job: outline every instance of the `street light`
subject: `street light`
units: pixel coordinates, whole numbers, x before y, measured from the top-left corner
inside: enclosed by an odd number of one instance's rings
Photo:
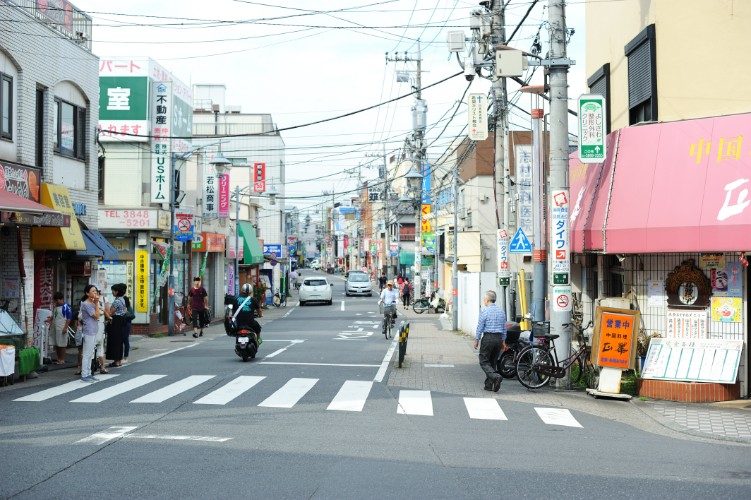
[[[168,335],[174,335],[174,316],[175,312],[174,291],[174,277],[173,273],[174,263],[174,248],[175,244],[174,235],[175,213],[179,186],[175,168],[177,160],[186,161],[197,151],[210,145],[202,145],[196,147],[191,150],[181,154],[173,153],[171,155],[172,182],[170,200],[170,240],[168,274]],[[221,169],[231,164],[220,152],[215,157],[210,163]]]

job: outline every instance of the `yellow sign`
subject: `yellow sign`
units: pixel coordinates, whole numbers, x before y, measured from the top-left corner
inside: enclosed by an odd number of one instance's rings
[[[149,271],[149,253],[143,249],[137,249],[135,253],[135,310],[139,313],[148,313]]]
[[[422,214],[422,218],[424,219],[431,215],[431,205],[429,204],[422,204],[421,208]]]
[[[66,186],[44,183],[41,186],[40,202],[44,205],[52,208],[62,213],[70,215],[70,227],[32,227],[31,248],[35,250],[86,250],[86,245],[77,219],[75,214],[69,192]]]
[[[713,322],[734,323],[738,323],[742,322],[742,298],[736,297],[712,297],[711,302],[711,318]]]
[[[423,219],[421,223],[421,229],[423,233],[426,232],[432,232],[432,224],[430,220],[427,220]]]

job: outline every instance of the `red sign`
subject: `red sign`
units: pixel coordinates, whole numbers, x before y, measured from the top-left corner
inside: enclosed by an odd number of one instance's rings
[[[225,235],[217,233],[203,232],[201,234],[201,241],[199,245],[192,248],[196,252],[225,252],[225,242],[226,240]]]
[[[253,164],[253,179],[254,192],[261,193],[265,192],[266,168],[265,162],[257,162]]]
[[[218,211],[218,216],[221,218],[225,218],[229,217],[230,193],[230,188],[229,175],[224,174],[219,176],[218,177],[219,192]]]
[[[40,190],[41,170],[36,168],[4,161],[0,165],[0,189],[5,191],[36,202],[40,201]]]
[[[560,309],[565,311],[568,306],[569,300],[567,295],[563,294],[560,294],[556,299],[557,304]]]
[[[555,259],[558,260],[566,260],[566,250],[556,250],[555,253]]]

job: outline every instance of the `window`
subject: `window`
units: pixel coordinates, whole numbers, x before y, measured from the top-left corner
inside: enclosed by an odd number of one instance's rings
[[[44,108],[45,104],[45,89],[38,87],[36,91],[36,115],[35,144],[36,166],[41,168],[44,167],[44,152],[45,112]]]
[[[605,116],[606,133],[610,133],[611,129],[610,106],[610,63],[604,65],[593,74],[587,81],[588,86],[591,94],[598,94],[604,96],[606,117]]]
[[[628,88],[629,110],[629,123],[633,124],[646,121],[654,121],[658,120],[657,107],[656,58],[655,26],[653,24],[648,26],[630,42],[625,46],[625,54],[628,59]]]
[[[4,139],[12,140],[13,110],[13,80],[11,76],[1,73],[0,74],[0,111],[1,115],[0,128],[0,136]]]
[[[55,99],[54,122],[54,151],[63,156],[84,160],[86,157],[86,109],[59,99]]]

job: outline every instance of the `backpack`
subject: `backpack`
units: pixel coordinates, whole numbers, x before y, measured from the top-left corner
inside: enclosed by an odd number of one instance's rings
[[[406,295],[410,294],[411,288],[410,284],[406,282],[403,284],[402,295]]]

